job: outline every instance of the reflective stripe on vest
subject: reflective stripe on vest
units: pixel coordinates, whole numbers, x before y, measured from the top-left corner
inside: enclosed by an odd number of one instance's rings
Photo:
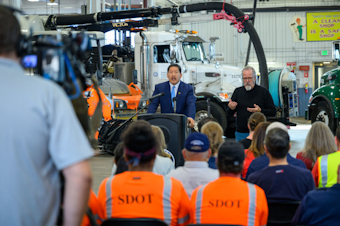
[[[189,219],[189,215],[188,213],[185,217],[181,218],[178,219],[178,224],[183,224]]]
[[[320,169],[321,173],[320,177],[321,181],[321,185],[322,187],[326,187],[328,179],[328,172],[327,167],[328,159],[328,155],[324,155],[326,156],[321,156],[320,159]]]
[[[164,222],[169,225],[171,224],[172,215],[171,210],[171,200],[170,200],[172,185],[171,178],[167,176],[164,177],[164,181],[163,196],[163,206]]]
[[[203,195],[203,191],[206,185],[204,185],[200,188],[199,189],[197,193],[196,202],[196,211],[195,209],[196,213],[196,224],[200,224],[201,222],[201,215],[202,203]]]
[[[251,225],[255,225],[255,221],[256,207],[256,189],[254,184],[248,183],[247,182],[249,193],[249,202],[248,217],[248,221],[247,225],[249,226]]]
[[[111,195],[112,193],[111,189],[112,185],[111,187],[113,177],[110,177],[106,182],[106,199],[107,197],[106,202],[106,215],[107,219],[110,218],[111,218],[112,212],[112,199]]]
[[[337,151],[337,152],[322,156],[321,155],[318,159],[319,163],[319,176],[318,187],[330,187],[337,183],[338,176],[337,172],[338,166],[340,163],[340,151]]]

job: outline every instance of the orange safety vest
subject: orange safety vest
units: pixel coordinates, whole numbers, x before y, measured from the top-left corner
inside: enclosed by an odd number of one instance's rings
[[[264,191],[256,185],[243,181],[239,178],[233,177],[220,177],[219,179],[197,188],[193,192],[191,198],[191,217],[194,224],[223,224],[248,225],[266,225],[268,217],[268,209],[267,200]]]
[[[180,225],[185,225],[190,223],[190,201],[180,181],[169,177],[155,174],[151,172],[139,171],[128,171],[106,179],[101,184],[99,190],[98,199],[104,210],[105,219],[112,218],[154,218],[162,220],[171,226]]]
[[[104,212],[95,194],[91,188],[88,204],[88,208],[89,207],[95,219],[97,224],[100,225],[102,222],[104,218]],[[86,214],[83,218],[81,225],[82,226],[91,226],[90,221],[87,215]]]

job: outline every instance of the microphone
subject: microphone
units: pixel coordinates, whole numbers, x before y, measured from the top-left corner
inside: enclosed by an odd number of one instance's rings
[[[173,97],[172,102],[173,100],[174,106],[174,113],[176,113],[176,105],[177,97]]]
[[[154,100],[154,99],[165,95],[165,93],[163,92],[161,93],[160,93],[149,98],[150,101]]]

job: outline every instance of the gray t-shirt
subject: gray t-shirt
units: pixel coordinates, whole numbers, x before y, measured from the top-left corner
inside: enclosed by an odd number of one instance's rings
[[[0,225],[54,226],[57,217],[60,200],[60,192],[59,171],[78,162],[89,158],[94,154],[75,114],[71,104],[63,90],[56,84],[39,77],[27,76],[19,64],[9,59],[0,58],[0,80],[1,90],[0,101],[1,105],[0,118],[0,127],[1,131],[0,140]]]

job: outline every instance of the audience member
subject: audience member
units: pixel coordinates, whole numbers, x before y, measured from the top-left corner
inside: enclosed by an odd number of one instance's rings
[[[102,222],[104,218],[104,212],[102,209],[102,207],[99,202],[93,190],[91,190],[90,193],[89,197],[88,206],[86,213],[86,214],[83,218],[81,225],[82,226],[95,226],[95,224],[100,225],[101,225]]]
[[[93,155],[93,151],[68,97],[62,88],[57,84],[37,76],[27,76],[20,63],[20,59],[17,52],[21,38],[21,27],[15,15],[3,6],[0,6],[0,60],[1,82],[2,88],[0,122],[2,132],[0,138],[1,147],[0,158],[0,176],[1,180],[0,193],[0,225],[32,226],[55,226],[60,207],[60,200],[63,204],[63,226],[80,225],[87,205],[92,179],[90,164],[87,160]],[[63,201],[61,197],[61,186],[60,173],[65,177],[65,185]]]
[[[266,225],[268,216],[268,206],[264,191],[256,185],[248,183],[240,179],[244,157],[244,149],[242,144],[232,141],[222,143],[218,151],[217,164],[220,175],[218,179],[207,184],[196,188],[193,192],[191,200],[191,215],[195,224],[213,224],[248,225]]]
[[[269,160],[269,166],[259,171],[253,173],[248,177],[248,182],[253,183],[261,187],[265,192],[269,204],[270,203],[289,201],[301,201],[308,191],[312,190],[315,188],[312,175],[310,171],[297,166],[289,165],[287,161],[287,154],[290,148],[290,139],[287,132],[279,128],[274,128],[269,131],[265,139],[265,150]]]
[[[171,171],[168,175],[169,176],[177,179],[183,183],[184,188],[188,195],[190,197],[193,190],[199,186],[205,184],[218,178],[218,171],[214,169],[210,169],[207,162],[211,154],[211,149],[208,147],[210,146],[208,138],[205,134],[199,133],[193,133],[188,136],[185,142],[185,149],[182,150],[183,156],[185,161],[183,166]]]
[[[155,137],[158,142],[157,153],[153,168],[153,172],[157,174],[165,175],[169,173],[173,168],[174,170],[174,163],[170,158],[172,157],[167,153],[165,151],[166,146],[165,142],[165,139],[162,130],[157,126],[151,126]],[[119,173],[127,171],[128,169],[126,162],[124,158],[124,146],[122,141],[121,143],[117,145],[114,151],[115,154],[114,163],[112,170],[112,176]]]
[[[248,122],[247,126],[249,130],[249,134],[246,138],[239,141],[237,141],[244,145],[244,149],[248,149],[250,147],[253,137],[254,131],[258,124],[262,122],[266,122],[266,117],[263,113],[259,112],[255,112],[253,113],[252,113],[248,120]]]
[[[121,142],[115,147],[114,152],[113,166],[111,174],[113,177],[113,175],[118,174],[124,172],[128,170],[128,168],[125,161],[124,156],[124,146],[123,142]]]
[[[166,145],[164,135],[160,127],[151,125],[152,129],[152,130],[156,139],[158,142],[157,153],[153,168],[153,172],[157,174],[166,175],[172,170],[174,169],[174,165],[175,163],[171,160],[171,156],[167,153],[165,151],[167,146]]]
[[[122,138],[125,149],[125,159],[128,165],[129,170],[113,177],[107,178],[101,183],[99,190],[98,199],[104,211],[104,218],[154,218],[162,220],[169,225],[187,225],[190,221],[190,206],[189,199],[180,181],[173,178],[163,176],[152,173],[153,165],[157,154],[158,143],[152,131],[151,126],[148,122],[142,120],[131,123],[124,132]]]
[[[318,157],[316,162],[312,170],[312,172],[314,180],[316,187],[330,187],[335,184],[337,183],[338,175],[336,174],[338,165],[340,164],[340,151],[339,151],[332,153]],[[336,131],[335,142],[335,143],[337,147],[337,150],[340,150],[340,127],[339,125]]]
[[[198,132],[201,132],[201,129],[203,125],[209,122],[217,122],[217,120],[215,118],[206,117],[202,118],[202,119],[198,121],[197,126]]]
[[[338,150],[335,143],[333,134],[329,128],[325,123],[321,122],[314,122],[306,137],[305,144],[303,151],[299,152],[295,158],[300,159],[306,164],[308,170],[312,170],[314,164],[319,156],[329,154],[337,151]]]
[[[208,161],[209,168],[216,169],[217,169],[216,162],[216,160],[218,149],[220,145],[220,144],[224,142],[223,135],[223,130],[221,126],[216,122],[211,121],[203,125],[202,129],[202,133],[206,135],[207,135],[208,138],[210,143],[210,148],[212,153],[211,156]]]
[[[251,144],[249,148],[244,150],[245,154],[245,159],[243,165],[242,178],[245,178],[248,170],[249,166],[254,159],[259,157],[265,153],[264,145],[264,141],[267,127],[270,125],[270,122],[261,122],[256,128],[254,132],[254,136],[252,140]]]
[[[269,162],[269,160],[266,154],[263,154],[263,155],[253,160],[250,165],[247,172],[245,180],[246,178],[246,181],[251,173],[252,175],[252,173],[260,170],[268,166]],[[299,167],[306,168],[306,166],[303,161],[293,158],[288,152],[287,154],[287,161],[290,165],[294,165]],[[274,128],[280,128],[288,133],[288,131],[287,127],[283,123],[277,122],[272,122],[267,128],[266,133],[267,135],[269,131]]]
[[[337,183],[331,187],[327,189],[318,189],[310,192],[305,196],[296,212],[293,220],[292,225],[339,225],[340,193],[340,166],[339,164],[337,173],[338,175]]]

